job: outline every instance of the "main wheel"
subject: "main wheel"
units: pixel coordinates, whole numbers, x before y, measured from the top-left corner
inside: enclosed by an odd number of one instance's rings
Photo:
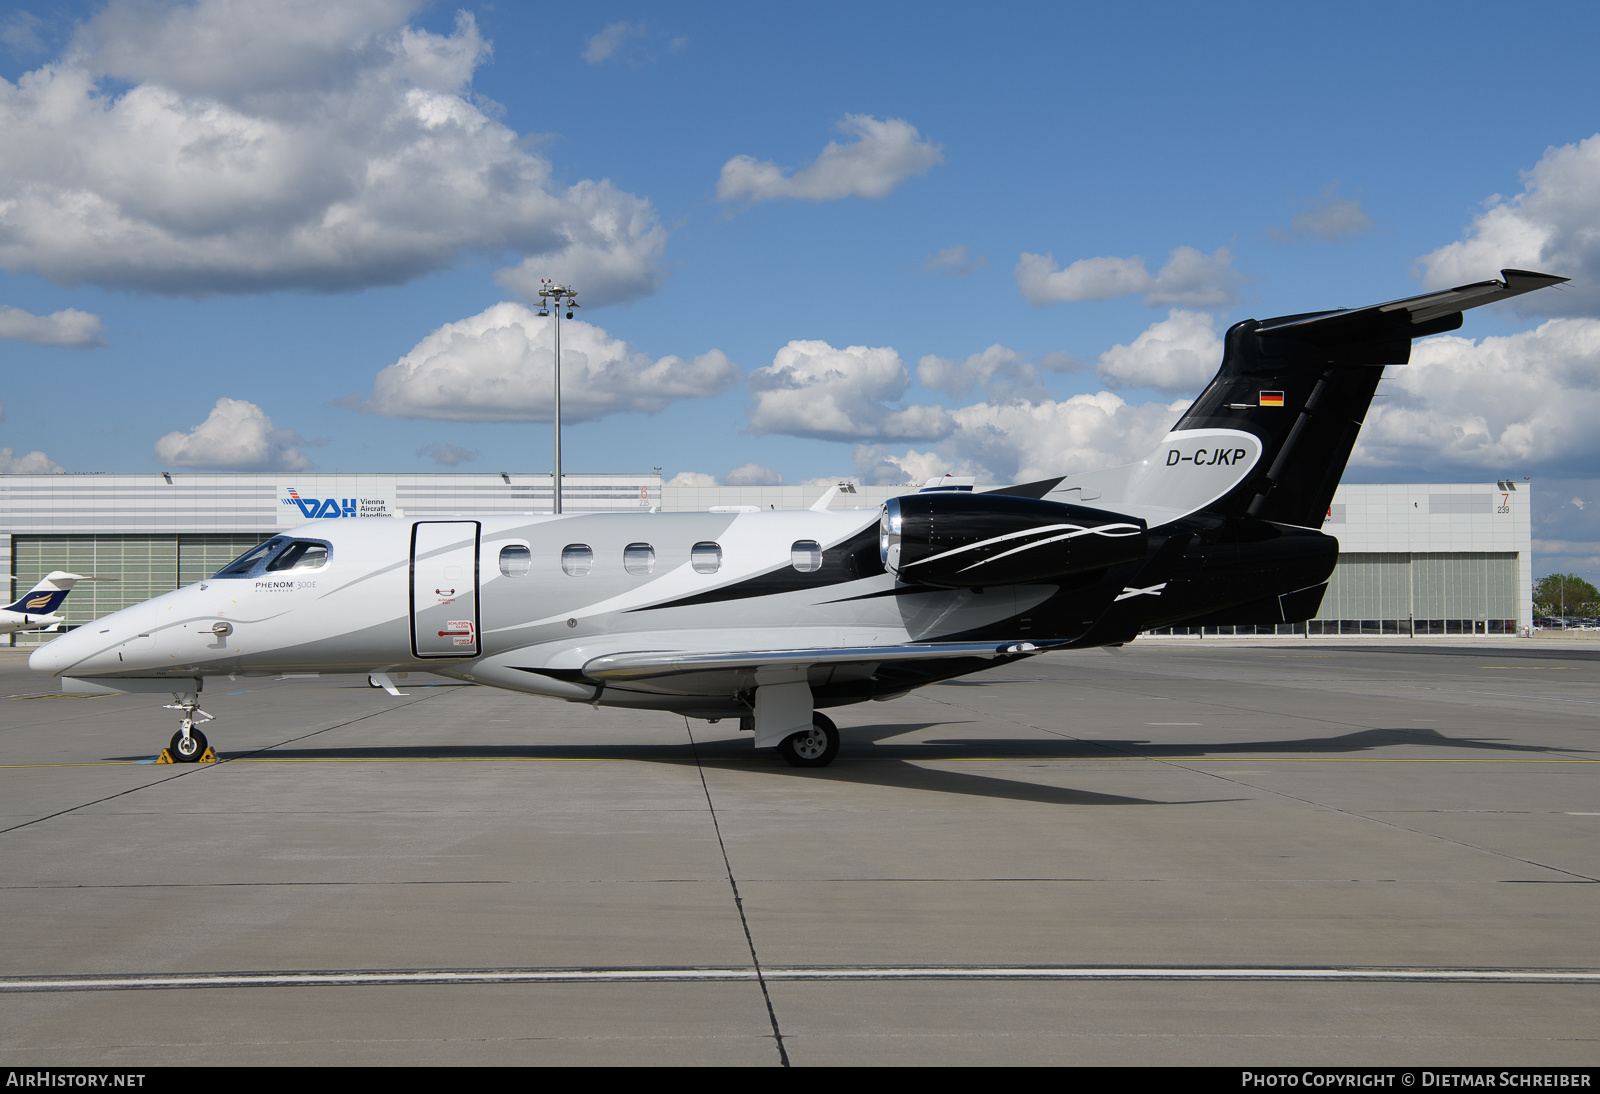
[[[169,744],[169,751],[175,762],[184,763],[196,763],[206,750],[208,743],[204,734],[199,729],[191,729],[186,740],[181,730],[174,734]]]
[[[840,745],[840,737],[837,728],[830,718],[818,712],[814,712],[812,728],[788,736],[778,746],[778,751],[788,763],[797,767],[818,768],[828,766],[837,755]]]

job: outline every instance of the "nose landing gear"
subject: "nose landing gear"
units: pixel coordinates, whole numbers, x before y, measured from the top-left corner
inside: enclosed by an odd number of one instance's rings
[[[198,693],[173,693],[175,703],[163,705],[163,709],[179,710],[183,713],[180,728],[172,737],[168,746],[158,758],[157,763],[180,763],[213,762],[217,760],[216,754],[210,750],[206,736],[197,728],[197,724],[213,720],[213,716],[198,707]]]

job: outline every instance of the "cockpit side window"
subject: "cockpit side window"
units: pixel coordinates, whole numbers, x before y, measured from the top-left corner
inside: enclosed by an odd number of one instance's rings
[[[276,536],[250,549],[214,574],[214,578],[249,576],[280,550],[290,541],[288,537]]]

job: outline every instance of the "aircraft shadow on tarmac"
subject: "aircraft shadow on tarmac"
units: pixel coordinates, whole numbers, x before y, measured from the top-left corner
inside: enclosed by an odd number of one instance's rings
[[[1558,660],[1575,661],[1600,661],[1600,650],[1592,649],[1553,648],[1535,645],[1531,647],[1516,647],[1496,646],[1474,647],[1463,644],[1437,647],[1400,645],[1347,646],[1311,644],[1289,648],[1289,652],[1305,651],[1322,653],[1339,652],[1357,652],[1365,654],[1398,655],[1429,657],[1469,657],[1493,659]]]
[[[772,754],[753,754],[748,740],[715,740],[669,745],[636,744],[395,746],[351,747],[285,747],[228,755],[227,759],[249,761],[356,761],[630,760],[683,766],[698,765],[729,771],[746,771],[756,774],[911,789],[1061,805],[1181,805],[1238,799],[1167,801],[1115,795],[985,775],[919,767],[912,759],[1005,758],[1003,749],[978,747],[967,749],[901,747],[894,756],[879,756],[876,747],[842,749],[840,762],[826,769],[796,769]],[[896,734],[916,727],[885,727]],[[1018,758],[1039,758],[1032,752],[1019,754]]]
[[[698,764],[719,769],[824,781],[902,788],[1058,805],[1190,805],[1242,800],[1237,798],[1166,801],[1102,793],[990,775],[921,766],[926,761],[993,760],[1087,760],[1117,758],[1167,759],[1184,757],[1277,754],[1349,755],[1394,746],[1420,745],[1453,750],[1532,753],[1572,752],[1569,748],[1511,744],[1479,738],[1452,738],[1428,728],[1372,728],[1334,736],[1263,741],[1158,743],[1131,739],[946,738],[895,743],[893,739],[950,723],[934,722],[845,727],[839,762],[825,770],[793,769],[773,755],[752,753],[747,739],[729,738],[674,744],[438,745],[339,747],[305,745],[238,754],[231,758],[293,761],[414,760],[631,760],[679,765]]]
[[[853,740],[878,731],[873,748],[864,755],[887,758],[924,759],[994,758],[1103,759],[1113,756],[1158,759],[1185,757],[1274,754],[1346,754],[1368,752],[1383,747],[1424,745],[1443,748],[1543,754],[1588,751],[1566,747],[1513,744],[1486,738],[1450,737],[1430,728],[1371,728],[1333,736],[1270,740],[1158,743],[1147,740],[1094,738],[1018,739],[963,738],[926,740],[898,745],[877,743],[881,738],[900,736],[913,726],[866,726],[849,729],[841,756],[858,755],[849,748]]]

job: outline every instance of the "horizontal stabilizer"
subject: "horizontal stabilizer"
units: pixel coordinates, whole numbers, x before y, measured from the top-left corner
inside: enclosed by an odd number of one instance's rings
[[[1428,328],[1455,329],[1436,322],[1471,308],[1494,303],[1570,280],[1565,277],[1508,269],[1500,271],[1504,280],[1490,280],[1372,306],[1269,320],[1255,330],[1263,338],[1293,338],[1314,343],[1342,343],[1416,337],[1435,332]]]

